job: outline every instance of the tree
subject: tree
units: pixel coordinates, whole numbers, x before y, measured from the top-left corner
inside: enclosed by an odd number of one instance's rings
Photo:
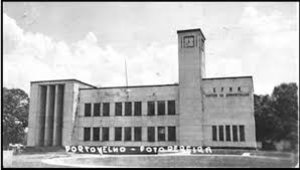
[[[298,100],[297,93],[298,89],[296,83],[283,83],[280,85],[275,87],[271,96],[267,95],[254,95],[254,104],[255,112],[256,130],[257,140],[262,142],[263,144],[271,142],[272,143],[277,142],[282,140],[286,140],[291,142],[291,149],[296,149],[297,144],[298,140],[298,133],[297,129],[298,121]]]
[[[4,87],[3,88],[3,113],[2,118],[3,128],[3,132],[2,136],[3,140],[3,146],[6,147],[11,143],[24,143],[24,140],[25,134],[24,130],[28,125],[29,100],[27,93],[20,89],[8,89]]]

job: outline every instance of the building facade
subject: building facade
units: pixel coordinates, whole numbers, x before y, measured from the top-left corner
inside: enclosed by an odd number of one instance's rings
[[[74,145],[97,146],[161,146],[178,145],[224,147],[243,147],[256,148],[254,109],[253,82],[252,76],[205,78],[205,37],[200,29],[178,30],[179,84],[150,85],[145,86],[103,87],[99,88],[75,79],[61,80],[37,81],[31,82],[28,142],[28,146],[59,146]]]

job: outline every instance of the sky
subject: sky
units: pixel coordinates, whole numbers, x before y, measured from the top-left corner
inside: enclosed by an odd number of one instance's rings
[[[294,2],[3,2],[3,86],[10,88],[20,88],[30,93],[30,81],[74,78],[99,87],[112,86],[126,86],[125,69],[125,58],[127,63],[128,85],[137,85],[168,84],[178,83],[178,57],[177,30],[185,29],[200,28],[206,37],[205,51],[206,55],[206,77],[253,76],[255,94],[271,94],[274,87],[282,83],[296,82],[299,86],[299,2]]]

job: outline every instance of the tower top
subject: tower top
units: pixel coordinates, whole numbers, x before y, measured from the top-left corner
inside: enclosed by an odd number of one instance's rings
[[[178,29],[177,34],[181,33],[192,32],[200,32],[202,36],[204,39],[205,40],[206,39],[203,33],[200,28],[195,28],[197,29],[193,29],[179,30]]]

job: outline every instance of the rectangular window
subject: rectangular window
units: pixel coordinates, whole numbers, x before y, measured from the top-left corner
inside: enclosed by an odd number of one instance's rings
[[[121,102],[117,102],[116,104],[115,102],[115,116],[122,116],[122,103]]]
[[[131,133],[131,127],[125,127],[125,141],[131,141],[132,136]]]
[[[232,92],[232,87],[231,88],[230,86],[229,91]]]
[[[233,141],[238,141],[237,128],[237,126],[235,125],[232,126],[233,136]]]
[[[245,141],[245,132],[244,125],[240,125],[239,127],[240,137],[240,141]]]
[[[100,116],[100,103],[95,103],[94,106],[94,116]]]
[[[90,128],[89,127],[85,127],[84,130],[84,141],[90,141]]]
[[[230,126],[228,125],[226,125],[226,141],[231,141],[231,134],[230,131],[231,133]]]
[[[150,142],[154,142],[155,140],[155,127],[148,127],[148,135],[147,133],[148,137],[148,141]]]
[[[165,141],[165,127],[158,127],[158,134],[157,132],[158,136],[158,141]]]
[[[176,113],[175,105],[175,101],[173,100],[169,101],[168,102],[168,115],[175,115]]]
[[[122,139],[122,127],[115,127],[115,141],[121,141]]]
[[[102,141],[109,141],[109,127],[103,127],[102,130]]]
[[[157,102],[158,104],[158,115],[165,115],[165,101],[159,101]]]
[[[213,92],[215,93],[216,92],[216,88],[213,88]]]
[[[171,141],[176,141],[176,127],[174,126],[170,127],[168,127],[168,140]]]
[[[219,141],[224,141],[224,132],[223,127],[221,124],[219,127]]]
[[[109,116],[110,110],[110,103],[103,103],[103,116]]]
[[[85,116],[87,117],[91,116],[91,103],[85,103],[84,112]]]
[[[132,103],[130,102],[125,102],[125,116],[131,116],[132,114]]]
[[[155,115],[155,105],[154,101],[150,101],[149,100],[148,105],[147,111],[148,109],[148,115],[153,116],[151,115]]]
[[[142,103],[140,102],[134,102],[134,115],[137,116],[141,116],[142,110]]]
[[[100,128],[98,127],[94,127],[93,130],[93,141],[99,141],[100,139]]]
[[[221,86],[221,92],[225,91],[224,90],[223,86],[222,88]]]
[[[134,140],[137,141],[141,141],[142,131],[141,127],[134,127]]]
[[[238,87],[238,91],[240,92],[241,91],[241,87]]]
[[[217,141],[217,127],[216,126],[212,126],[212,139],[213,141]]]

